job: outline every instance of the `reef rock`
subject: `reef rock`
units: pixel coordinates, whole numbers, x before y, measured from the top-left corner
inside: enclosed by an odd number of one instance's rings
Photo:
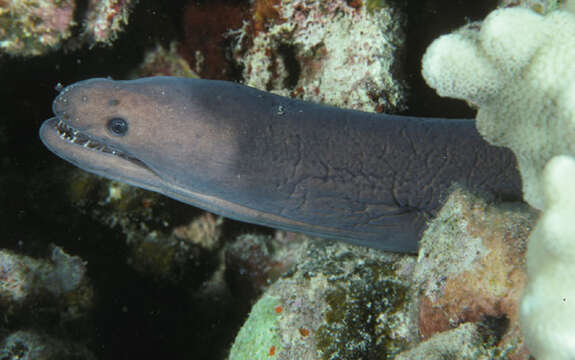
[[[417,338],[413,320],[409,311],[409,276],[413,270],[414,257],[379,252],[374,250],[314,239],[301,248],[301,262],[271,285],[252,309],[249,317],[238,334],[230,352],[229,360],[274,358],[281,359],[343,359],[391,358],[415,342]]]

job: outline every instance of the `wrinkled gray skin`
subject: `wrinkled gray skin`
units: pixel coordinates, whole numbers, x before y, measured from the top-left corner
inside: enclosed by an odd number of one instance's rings
[[[51,151],[87,171],[157,192],[218,214],[242,221],[342,240],[361,245],[399,252],[415,252],[427,219],[436,213],[449,186],[456,182],[475,190],[490,192],[507,199],[521,199],[521,183],[512,152],[491,146],[480,138],[471,120],[426,119],[359,112],[289,99],[230,82],[164,77],[127,81],[93,79],[79,82],[65,88],[53,102],[55,117],[48,120],[40,128],[40,138]],[[126,133],[116,134],[108,126],[110,118],[123,118],[128,126]]]

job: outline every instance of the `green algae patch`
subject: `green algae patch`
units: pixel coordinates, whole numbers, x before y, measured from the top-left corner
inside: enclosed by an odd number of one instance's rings
[[[231,359],[266,359],[289,360],[295,359],[342,360],[372,359],[377,360],[393,359],[397,354],[418,341],[417,330],[414,325],[415,315],[410,306],[412,297],[409,288],[410,273],[415,259],[411,257],[401,256],[319,239],[304,243],[292,256],[298,260],[293,271],[288,272],[265,290],[264,296],[256,305],[233,345]]]
[[[408,289],[406,285],[389,277],[389,273],[393,267],[389,264],[373,263],[368,262],[362,266],[356,269],[358,277],[332,283],[332,289],[326,295],[325,299],[331,309],[325,313],[325,322],[317,331],[317,345],[322,354],[322,359],[336,359],[349,360],[363,358],[387,360],[391,359],[407,346],[408,342],[400,337],[401,329],[404,325],[404,316],[408,295]]]
[[[244,360],[271,359],[277,356],[281,352],[278,322],[281,315],[280,307],[281,303],[279,297],[268,295],[264,295],[253,307],[251,313],[243,326],[238,333],[230,351],[229,360]]]
[[[372,14],[375,12],[379,11],[384,8],[385,4],[385,1],[381,0],[368,0],[366,4],[366,7],[369,13]]]
[[[176,254],[176,249],[167,239],[148,236],[150,237],[144,239],[134,247],[131,258],[133,266],[140,272],[148,274],[157,279],[168,279],[173,276],[174,268],[176,264],[175,258]]]

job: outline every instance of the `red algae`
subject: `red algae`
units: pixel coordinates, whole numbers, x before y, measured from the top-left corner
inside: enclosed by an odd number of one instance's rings
[[[62,48],[66,49],[75,48],[85,43],[92,45],[97,44],[103,44],[110,45],[127,24],[129,15],[137,0],[90,0],[85,11],[80,12],[82,17],[78,19],[77,1],[71,0],[50,1],[40,0],[2,0],[0,4],[0,50],[12,56],[40,56]],[[79,27],[80,31],[74,31]]]
[[[249,298],[254,298],[258,296],[283,273],[293,266],[295,260],[293,252],[301,242],[301,240],[295,240],[287,245],[283,244],[275,238],[264,236],[259,236],[246,234],[238,237],[235,241],[227,246],[225,254],[226,270],[226,278],[233,292],[244,295]],[[282,313],[285,309],[282,304],[274,308],[275,313]]]
[[[88,14],[85,26],[85,34],[90,35],[96,43],[100,43],[109,44],[116,39],[119,33],[128,22],[128,18],[132,8],[137,2],[137,0],[91,0],[88,5]]]
[[[254,4],[253,11],[253,23],[254,33],[257,34],[258,32],[266,30],[269,25],[277,23],[277,21],[280,17],[279,9],[278,8],[280,4],[280,0],[256,0]]]
[[[184,26],[185,38],[180,50],[181,55],[188,60],[192,68],[201,78],[216,79],[228,79],[233,71],[233,64],[228,60],[232,57],[225,53],[232,39],[228,36],[231,32],[241,27],[244,22],[249,20],[250,8],[249,1],[236,2],[221,0],[199,3],[193,1],[184,9]]]
[[[524,263],[527,237],[536,217],[535,213],[525,206],[517,204],[495,204],[462,189],[456,187],[437,217],[431,223],[420,243],[420,253],[414,276],[418,297],[418,325],[420,336],[426,340],[439,333],[447,331],[465,323],[480,323],[490,319],[500,322],[501,333],[493,344],[501,349],[507,349],[509,358],[526,359],[518,324],[518,302],[525,283],[525,268]]]
[[[404,87],[401,79],[405,76],[396,64],[400,56],[400,50],[404,45],[404,18],[401,12],[401,6],[385,3],[373,8],[371,2],[344,0],[331,0],[319,2],[300,0],[260,1],[254,2],[254,24],[250,27],[247,23],[237,33],[237,42],[232,54],[241,67],[243,82],[247,85],[285,96],[297,95],[300,99],[364,111],[395,112],[402,110],[405,106]]]
[[[74,15],[76,5],[73,0],[66,0],[55,2],[51,2],[36,0],[13,0],[0,2],[0,49],[10,55],[15,56],[38,56],[59,48],[64,40],[68,39],[72,34],[71,29],[75,26]]]
[[[140,64],[129,76],[129,78],[135,78],[155,76],[173,76],[195,78],[199,77],[190,69],[190,67],[186,60],[182,58],[178,51],[178,43],[174,41],[167,48],[160,45],[146,51],[143,61]]]

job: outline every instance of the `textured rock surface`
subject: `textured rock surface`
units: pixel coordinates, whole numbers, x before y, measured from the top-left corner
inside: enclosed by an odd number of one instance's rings
[[[75,24],[74,15],[77,3],[73,0],[57,1],[35,0],[9,0],[0,3],[0,49],[8,54],[18,56],[37,56],[59,47],[61,43],[72,35],[72,29]]]
[[[509,359],[505,355],[500,353],[494,345],[493,340],[495,337],[493,331],[483,328],[480,324],[470,323],[465,323],[454,329],[438,333],[427,340],[419,344],[414,348],[407,351],[403,352],[393,359],[398,360],[444,360],[448,359],[467,360],[498,360]]]
[[[235,295],[252,299],[259,297],[266,288],[280,277],[285,272],[290,270],[299,259],[304,238],[293,233],[286,233],[280,232],[275,237],[247,234],[239,236],[226,248],[225,257],[226,280]]]
[[[409,300],[408,281],[414,261],[412,257],[387,254],[368,249],[354,247],[338,243],[326,243],[313,238],[301,251],[300,261],[293,270],[285,274],[268,289],[252,310],[249,318],[238,335],[230,354],[230,359],[252,359],[255,350],[269,355],[273,353],[279,359],[330,359],[391,358],[416,340],[416,329],[408,311]],[[257,349],[248,345],[263,341]]]
[[[363,3],[340,0],[318,1],[284,0],[278,2],[276,17],[278,21],[257,33],[244,56],[245,48],[239,46],[236,53],[244,68],[243,77],[247,85],[289,96],[294,95],[303,99],[366,111],[397,111],[403,108],[405,102],[401,75],[397,71],[400,60],[397,56],[403,45],[404,37],[401,11],[388,1]],[[247,23],[238,36],[243,36],[248,32]]]
[[[518,354],[524,352],[518,326],[518,303],[525,281],[524,258],[527,237],[531,227],[535,220],[535,213],[526,206],[518,204],[492,204],[475,195],[457,188],[451,195],[439,214],[430,224],[421,242],[420,252],[414,274],[415,290],[418,296],[418,304],[419,330],[422,337],[427,338],[436,333],[451,329],[463,323],[484,321],[488,318],[496,320],[489,325],[499,329],[499,339],[494,343],[500,350]]]
[[[86,274],[86,263],[78,257],[67,254],[61,248],[53,246],[49,259],[37,259],[0,249],[0,304],[2,340],[0,344],[0,359],[28,359],[32,360],[53,359],[95,359],[92,353],[85,348],[87,334],[92,330],[92,313],[94,309],[94,290]]]
[[[9,0],[0,2],[0,50],[12,56],[40,56],[61,48],[68,41],[68,46],[73,42],[77,46],[83,43],[96,44],[110,44],[116,39],[127,23],[130,12],[137,0],[99,0],[89,1],[85,3],[72,0],[55,1],[51,0]],[[79,26],[83,31],[76,31]]]
[[[422,241],[418,259],[405,255],[393,255],[337,243],[330,244],[315,239],[289,254],[297,260],[293,269],[284,274],[266,290],[237,337],[231,353],[231,359],[262,358],[272,353],[280,359],[355,359],[376,356],[383,358],[417,359],[422,358],[441,359],[453,357],[459,359],[529,359],[519,330],[518,303],[526,279],[524,259],[527,237],[538,213],[524,204],[499,203],[455,186],[437,218],[432,221]],[[259,340],[257,347],[249,346]]]
[[[50,259],[36,259],[26,256],[20,255],[0,249],[0,305],[4,310],[5,314],[14,311],[20,311],[23,307],[32,306],[40,307],[42,302],[52,298],[61,302],[60,307],[89,308],[92,304],[92,290],[86,275],[86,263],[77,257],[68,255],[60,247],[53,247]],[[54,306],[46,304],[44,306]]]
[[[17,331],[6,336],[0,344],[0,358],[7,360],[17,359],[36,360],[48,360],[52,359],[65,360],[96,360],[96,357],[84,347],[78,344],[67,342],[48,336],[30,331]]]

